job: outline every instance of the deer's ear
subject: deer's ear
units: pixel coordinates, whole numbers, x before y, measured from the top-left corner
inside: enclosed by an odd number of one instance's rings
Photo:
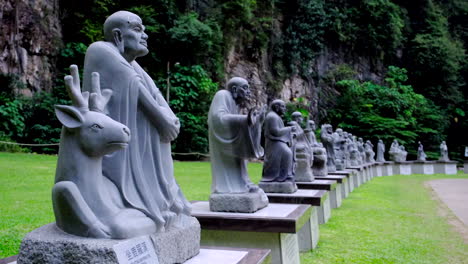
[[[71,106],[63,105],[55,105],[55,111],[56,115],[59,120],[65,127],[70,128],[75,128],[79,127],[83,124],[84,120],[83,116],[77,108]]]

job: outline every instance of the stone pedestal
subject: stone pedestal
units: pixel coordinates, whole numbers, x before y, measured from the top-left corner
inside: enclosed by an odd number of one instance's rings
[[[319,224],[325,224],[330,219],[331,213],[330,200],[329,196],[329,192],[324,190],[315,190],[299,189],[296,193],[292,194],[268,194],[269,199],[275,203],[281,203],[304,204],[308,204],[313,206],[317,208],[317,215]]]
[[[360,186],[364,181],[363,178],[364,178],[363,171],[363,167],[361,166],[350,166],[352,167],[348,167],[347,170],[354,171],[356,175],[356,180],[354,182],[354,188],[356,188]]]
[[[406,161],[402,162],[395,162],[393,166],[393,174],[396,175],[410,175],[412,171],[411,172],[412,162],[410,161]]]
[[[318,177],[315,179],[320,180],[332,180],[337,181],[337,183],[341,184],[341,195],[342,199],[346,198],[349,194],[349,186],[348,179],[346,176],[342,175],[337,175],[333,173],[331,173],[326,177]]]
[[[265,193],[293,193],[297,191],[297,187],[295,183],[290,181],[280,182],[264,182],[260,181],[258,185]]]
[[[383,170],[383,176],[392,176],[394,174],[393,169],[394,162],[390,161],[386,161],[385,163],[384,161]]]
[[[430,174],[434,174],[434,162],[432,161],[413,161],[412,165],[411,166],[411,170],[412,174],[423,174],[427,175]]]
[[[464,163],[464,173],[468,174],[468,160],[465,160]]]
[[[210,207],[211,211],[222,212],[233,212],[252,213],[257,211],[262,208],[266,207],[268,204],[268,200],[266,196],[262,190],[252,193],[220,193],[222,194],[212,193],[210,196]]]
[[[309,190],[299,189],[296,193],[290,194],[266,193],[271,203],[306,204],[313,206],[311,212],[310,225],[306,224],[304,228],[308,228],[310,231],[310,236],[308,233],[302,234],[303,232],[299,233],[300,241],[306,242],[299,244],[301,251],[308,251],[316,247],[319,239],[319,224],[324,224],[330,217],[330,204],[328,191],[322,190]],[[301,237],[305,235],[302,239]]]
[[[379,177],[384,176],[384,172],[385,166],[384,168],[385,164],[382,162],[375,162],[373,168],[374,166],[374,169],[375,177]]]
[[[269,249],[236,248],[220,247],[201,247],[199,253],[197,255],[182,264],[217,264],[221,263],[226,264],[267,264],[271,262],[270,251]],[[17,256],[13,256],[5,259],[0,259],[0,264],[17,264]],[[73,262],[76,263],[84,263],[82,262]],[[66,262],[70,264],[72,262]]]
[[[341,191],[342,185],[333,180],[315,180],[312,182],[296,182],[297,185],[299,189],[325,190],[329,191],[330,199],[330,204],[332,209],[340,207],[342,202]]]
[[[452,175],[457,174],[457,162],[455,161],[436,161],[434,164],[434,172],[437,174],[443,174]]]
[[[346,176],[348,180],[348,187],[349,193],[353,191],[354,189],[354,182],[357,181],[357,175],[356,171],[352,170],[343,170],[341,171],[337,171],[332,174],[328,174],[331,175],[335,175]]]
[[[59,229],[54,223],[52,223],[41,227],[27,234],[21,243],[20,252],[18,258],[18,264],[43,263],[95,263],[118,264],[117,257],[114,251],[113,247],[124,240],[85,238],[68,234]],[[200,225],[195,218],[188,218],[189,222],[182,228],[175,228],[162,233],[155,234],[150,236],[153,245],[160,264],[181,263],[198,254],[200,247]]]
[[[259,248],[266,248],[271,250],[271,263],[300,264],[299,251],[299,243],[298,234],[310,220],[311,212],[311,206],[307,205],[283,204],[277,204],[271,203],[266,207],[254,213],[242,213],[212,212],[207,201],[194,201],[192,204],[192,216],[196,217],[199,221],[202,229],[201,236],[201,245],[206,246],[246,247]]]

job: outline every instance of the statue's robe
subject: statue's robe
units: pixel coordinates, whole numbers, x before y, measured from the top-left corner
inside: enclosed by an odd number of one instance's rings
[[[384,144],[379,142],[377,146],[377,161],[380,162],[385,162],[384,154],[385,150],[385,146]]]
[[[291,127],[284,127],[283,121],[279,115],[273,111],[270,111],[266,116],[264,125],[265,147],[266,151],[264,161],[262,177],[262,182],[271,182],[276,181],[281,182],[289,179],[294,180],[294,170],[293,153],[290,147],[293,142],[293,135]]]
[[[220,90],[215,95],[212,101],[208,115],[209,135],[209,145],[212,173],[212,193],[243,193],[248,192],[253,185],[249,178],[247,171],[247,159],[252,158],[258,158],[263,156],[263,149],[260,145],[261,135],[261,122],[257,122],[251,125],[248,124],[247,115],[243,115],[239,113],[239,108],[235,102],[230,91],[226,90]]]
[[[111,180],[118,187],[125,202],[132,207],[143,212],[154,221],[159,229],[179,223],[185,216],[190,215],[190,205],[183,195],[174,178],[170,142],[162,142],[159,129],[164,129],[153,116],[176,118],[166,102],[150,76],[134,61],[130,63],[125,60],[111,42],[94,42],[88,49],[85,57],[83,90],[89,91],[91,87],[91,72],[98,72],[100,76],[100,83],[101,89],[111,89],[113,93],[107,107],[108,115],[115,120],[126,125],[131,130],[131,140],[127,148],[105,156],[103,160],[103,175]],[[142,106],[141,102],[143,95],[148,100],[152,100],[158,107],[154,109],[147,109]],[[151,111],[153,118],[148,117]]]

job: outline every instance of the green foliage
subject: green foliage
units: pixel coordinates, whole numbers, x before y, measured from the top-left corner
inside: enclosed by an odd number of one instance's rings
[[[204,69],[200,65],[188,66],[177,65],[170,77],[170,105],[173,111],[175,112],[181,123],[181,131],[173,145],[173,152],[195,152],[208,153],[207,116],[212,97],[217,90],[218,85],[211,80]],[[161,85],[166,89],[165,85]]]
[[[435,145],[439,145],[441,133],[447,126],[444,116],[434,104],[423,96],[414,92],[412,86],[402,84],[407,78],[406,70],[391,65],[386,78],[386,85],[380,85],[370,82],[360,82],[356,80],[344,80],[337,83],[344,93],[338,100],[336,108],[330,112],[329,119],[334,126],[338,126],[355,134],[375,140],[379,138],[389,143],[394,137],[404,144],[414,144],[419,140]]]
[[[291,121],[291,116],[293,112],[300,112],[306,121],[309,117],[309,107],[307,99],[303,97],[298,97],[300,98],[295,98],[290,102],[286,103],[286,110],[285,117],[284,117],[287,122]]]

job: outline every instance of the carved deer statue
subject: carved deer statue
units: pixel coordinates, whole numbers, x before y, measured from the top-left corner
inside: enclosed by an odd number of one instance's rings
[[[54,186],[52,192],[53,205],[57,227],[68,233],[85,237],[123,239],[156,232],[156,224],[144,214],[138,210],[126,207],[117,188],[109,179],[102,175],[102,157],[127,146],[130,139],[130,131],[126,126],[105,115],[103,111],[112,94],[111,90],[100,91],[99,78],[98,73],[93,73],[92,80],[91,95],[87,92],[81,92],[77,65],[70,66],[71,74],[65,77],[65,84],[69,95],[73,101],[73,106],[59,105],[55,106],[56,115],[63,126],[61,135],[59,153]]]

